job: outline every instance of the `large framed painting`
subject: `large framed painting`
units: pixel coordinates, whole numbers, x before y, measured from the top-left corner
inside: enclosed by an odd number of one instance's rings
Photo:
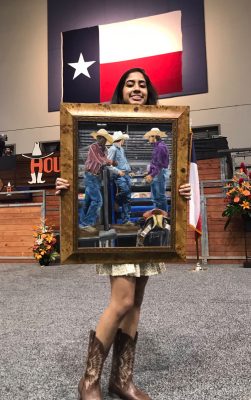
[[[148,106],[66,103],[62,103],[60,111],[61,139],[61,176],[69,181],[71,187],[61,195],[61,263],[127,263],[179,261],[185,258],[187,213],[187,201],[178,194],[179,185],[188,182],[190,137],[189,133],[189,106]],[[128,139],[124,141],[123,150],[130,168],[127,172],[130,185],[130,193],[127,199],[130,209],[128,220],[124,223],[126,214],[123,189],[117,182],[116,161],[111,165],[104,163],[98,171],[92,169],[92,156],[94,164],[96,155],[91,153],[92,144],[96,143],[98,132],[109,136],[106,145],[113,146],[111,139],[122,133]],[[168,162],[161,170],[161,181],[164,186],[164,204],[161,208],[156,202],[156,176],[151,183],[146,177],[149,173],[155,144],[150,141],[151,133],[160,132],[159,136],[167,149]],[[93,212],[95,213],[95,224],[83,226],[83,218]],[[102,152],[110,153],[108,148]],[[98,182],[98,188],[94,185]]]

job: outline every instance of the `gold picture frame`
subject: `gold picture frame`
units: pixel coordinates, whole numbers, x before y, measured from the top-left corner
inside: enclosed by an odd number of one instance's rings
[[[187,201],[177,193],[180,185],[188,182],[189,168],[189,149],[190,145],[189,124],[189,106],[166,106],[162,105],[154,106],[135,106],[131,105],[62,103],[60,108],[61,146],[60,155],[61,176],[69,181],[71,187],[61,195],[61,260],[62,264],[71,263],[81,263],[85,264],[98,263],[127,263],[179,261],[185,259],[187,223]],[[142,127],[142,133],[146,131],[145,127],[166,126],[170,127],[170,144],[172,155],[170,186],[171,216],[171,238],[168,246],[156,246],[139,247],[123,245],[118,245],[109,247],[97,245],[81,247],[79,237],[78,217],[79,201],[79,169],[80,165],[79,159],[80,137],[87,138],[90,126],[105,127],[109,126],[120,130],[121,126],[131,126]],[[145,142],[142,135],[142,147]],[[141,146],[137,146],[139,151]]]

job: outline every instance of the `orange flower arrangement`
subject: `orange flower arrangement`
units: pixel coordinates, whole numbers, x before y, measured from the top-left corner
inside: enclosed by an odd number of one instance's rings
[[[245,215],[251,218],[251,172],[248,171],[244,163],[240,163],[240,169],[233,178],[231,182],[224,187],[227,189],[226,195],[226,199],[228,203],[225,209],[221,215],[228,217],[225,227],[226,228],[230,221],[233,216],[238,215]]]
[[[55,260],[59,254],[56,250],[55,246],[57,242],[57,240],[53,231],[52,227],[46,225],[44,220],[42,220],[40,225],[34,228],[34,236],[35,240],[34,244],[32,248],[34,257],[41,265],[48,265],[51,261],[55,261]]]

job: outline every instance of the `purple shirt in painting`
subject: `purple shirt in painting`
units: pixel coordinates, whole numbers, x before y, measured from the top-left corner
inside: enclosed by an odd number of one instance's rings
[[[149,169],[149,174],[153,177],[154,177],[159,174],[162,168],[168,168],[169,160],[169,154],[167,145],[162,141],[161,140],[154,143],[153,154],[152,152],[152,157]]]

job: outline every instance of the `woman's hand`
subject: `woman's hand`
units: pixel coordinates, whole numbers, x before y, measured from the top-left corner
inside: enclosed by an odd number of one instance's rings
[[[60,177],[59,176],[56,180],[55,184],[56,188],[56,192],[55,193],[56,195],[60,195],[61,194],[61,190],[68,190],[70,185],[69,184],[68,180],[64,179]]]
[[[190,200],[191,198],[191,185],[188,183],[181,185],[179,189],[179,194],[185,198],[186,200]]]

